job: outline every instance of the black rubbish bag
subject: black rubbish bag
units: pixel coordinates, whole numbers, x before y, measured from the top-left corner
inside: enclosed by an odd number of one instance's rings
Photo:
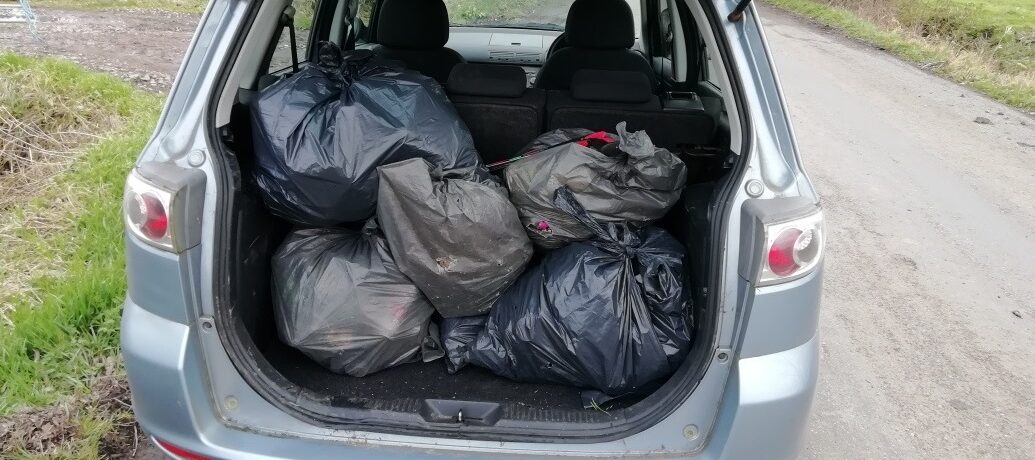
[[[572,243],[548,253],[505,292],[487,317],[462,318],[444,321],[441,332],[450,372],[456,372],[468,363],[486,368],[497,374],[519,381],[563,383],[597,390],[614,397],[650,388],[650,383],[669,375],[681,364],[690,347],[689,291],[684,284],[684,249],[673,237],[656,227],[638,228],[625,224],[596,224],[565,187],[557,191],[555,205],[591,229],[596,238],[589,241]],[[472,333],[483,320],[485,325],[476,336]]]
[[[487,319],[487,315],[445,318],[440,323],[441,345],[444,349],[447,358],[446,362],[448,372],[453,375],[468,363],[467,353],[471,344],[475,343],[478,335],[484,328]]]
[[[429,330],[433,308],[417,287],[399,271],[384,240],[372,218],[361,231],[339,228],[307,229],[291,232],[272,258],[272,284],[276,324],[281,340],[302,352],[331,371],[361,377],[395,365],[416,360],[420,354],[426,361],[435,357],[433,353],[419,353],[437,348],[437,331]]]
[[[485,313],[504,290],[518,278],[533,253],[533,249],[505,189],[492,178],[482,178],[471,168],[443,172],[422,159],[413,159],[379,167],[380,183],[378,202],[378,218],[400,269],[417,285],[443,317],[469,316]]]
[[[641,226],[661,218],[677,202],[686,183],[687,171],[685,164],[672,152],[655,146],[644,131],[628,133],[623,122],[616,127],[618,133],[585,139],[592,132],[578,129],[558,130],[544,134],[525,149],[528,156],[506,167],[504,175],[510,195],[533,242],[545,248],[557,248],[568,242],[584,240],[593,235],[592,231],[572,217],[556,209],[553,202],[554,192],[563,186],[569,188],[591,217],[600,222],[626,222]],[[607,136],[617,141],[617,145],[599,146]]]
[[[297,224],[311,226],[329,226],[365,220],[374,214],[377,195],[377,166],[412,158],[423,158],[443,169],[474,167],[484,170],[468,130],[436,80],[414,71],[394,69],[365,50],[353,51],[345,55],[337,45],[323,43],[320,49],[320,61],[262,90],[251,108],[256,165],[255,176],[266,203],[273,213]]]

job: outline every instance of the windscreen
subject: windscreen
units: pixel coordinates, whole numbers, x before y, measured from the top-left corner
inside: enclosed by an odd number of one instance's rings
[[[575,0],[444,0],[447,8],[451,26],[478,26],[528,28],[550,30],[564,30],[565,20],[570,6]]]
[[[451,26],[468,27],[507,27],[563,31],[568,11],[574,0],[444,0],[446,5]],[[639,0],[626,0],[633,12],[635,36],[639,39],[641,26],[640,15],[641,10]]]

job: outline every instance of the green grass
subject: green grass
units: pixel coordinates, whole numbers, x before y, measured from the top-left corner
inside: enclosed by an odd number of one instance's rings
[[[109,117],[130,117],[137,108],[133,97],[133,88],[103,74],[86,73],[79,67],[68,62],[54,59],[35,59],[7,53],[0,55],[0,75],[4,76],[4,83],[0,90],[0,104],[21,119],[39,116],[48,118],[46,128],[50,130],[65,130],[81,126],[92,126]]]
[[[14,207],[0,210],[0,220],[11,229],[12,245],[22,249],[4,256],[5,278],[40,264],[41,259],[50,268],[29,277],[33,295],[0,295],[12,309],[5,313],[9,324],[0,324],[0,417],[22,408],[64,404],[89,391],[90,382],[106,371],[105,364],[118,354],[118,329],[125,284],[120,197],[127,172],[153,130],[162,102],[160,97],[144,93],[113,77],[83,70],[76,65],[59,60],[28,58],[8,53],[0,55],[0,80],[26,90],[0,94],[0,102],[13,108],[25,118],[44,110],[58,118],[77,115],[61,125],[75,129],[94,129],[99,138],[91,138],[74,161],[54,176],[39,179],[53,182],[42,194]],[[74,450],[85,452],[97,449],[95,444],[114,416],[85,413],[77,418],[83,438]]]
[[[294,24],[297,30],[306,30],[311,29],[313,20],[314,11],[316,6],[317,0],[294,0],[292,3],[296,10],[294,20]]]
[[[0,329],[0,414],[23,405],[37,406],[52,403],[62,396],[86,389],[90,378],[97,375],[99,359],[118,352],[118,330],[120,307],[125,291],[124,259],[122,253],[122,226],[120,211],[122,184],[134,158],[150,133],[155,119],[152,112],[144,112],[123,131],[89,149],[72,171],[58,181],[74,194],[65,198],[75,205],[75,216],[67,229],[43,236],[43,240],[51,244],[49,256],[65,260],[65,272],[58,276],[44,275],[33,281],[41,302],[16,302],[8,316],[11,326]],[[29,206],[28,213],[47,212],[48,204],[36,202]]]
[[[934,72],[983,92],[1000,101],[1030,111],[1035,110],[1035,0],[1003,0],[995,2],[980,0],[878,0],[871,2],[845,2],[837,0],[766,0],[771,4],[802,15],[846,33],[851,36],[878,46],[909,60],[926,65]]]
[[[10,114],[0,120],[0,135],[25,138],[15,125],[29,126],[56,138],[30,142],[37,147],[54,150],[64,155],[74,155],[82,144],[108,132],[128,119],[136,117],[141,111],[141,100],[156,98],[141,96],[130,86],[106,75],[84,72],[80,67],[61,60],[28,58],[10,54],[0,54],[0,113]],[[26,292],[26,280],[34,274],[62,271],[53,262],[66,260],[51,237],[53,228],[63,228],[72,224],[63,213],[41,212],[47,208],[69,203],[60,187],[75,187],[71,181],[57,184],[53,174],[82,164],[68,159],[36,158],[40,161],[25,161],[26,150],[0,146],[0,161],[6,164],[19,164],[19,169],[0,178],[0,243],[5,249],[0,254],[0,306],[10,307],[11,296]],[[36,197],[33,203],[26,203],[30,197]]]

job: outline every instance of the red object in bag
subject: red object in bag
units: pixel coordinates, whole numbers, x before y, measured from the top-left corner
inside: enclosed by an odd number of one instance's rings
[[[597,148],[601,146],[615,142],[615,139],[608,133],[604,131],[598,131],[583,137],[577,141],[578,144],[585,147]]]
[[[584,147],[594,148],[599,151],[603,146],[617,142],[612,135],[604,131],[597,131],[584,136],[580,138],[568,139],[559,143],[538,147],[534,149],[525,150],[521,155],[512,158],[491,163],[485,166],[491,171],[501,170],[508,165],[546,150],[563,145],[571,143],[576,143]]]

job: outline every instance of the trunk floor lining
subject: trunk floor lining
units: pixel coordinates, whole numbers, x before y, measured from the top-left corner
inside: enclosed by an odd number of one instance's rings
[[[494,402],[509,406],[515,405],[530,409],[568,410],[587,411],[582,407],[579,388],[565,385],[516,382],[493,374],[489,371],[470,365],[454,375],[449,375],[442,359],[427,363],[419,362],[400,365],[363,377],[355,377],[333,373],[307,358],[304,354],[274,339],[264,354],[270,363],[289,380],[313,393],[330,399],[333,405],[373,408],[370,403],[377,402],[376,406],[384,407],[383,403],[401,403],[427,399],[440,399]]]

